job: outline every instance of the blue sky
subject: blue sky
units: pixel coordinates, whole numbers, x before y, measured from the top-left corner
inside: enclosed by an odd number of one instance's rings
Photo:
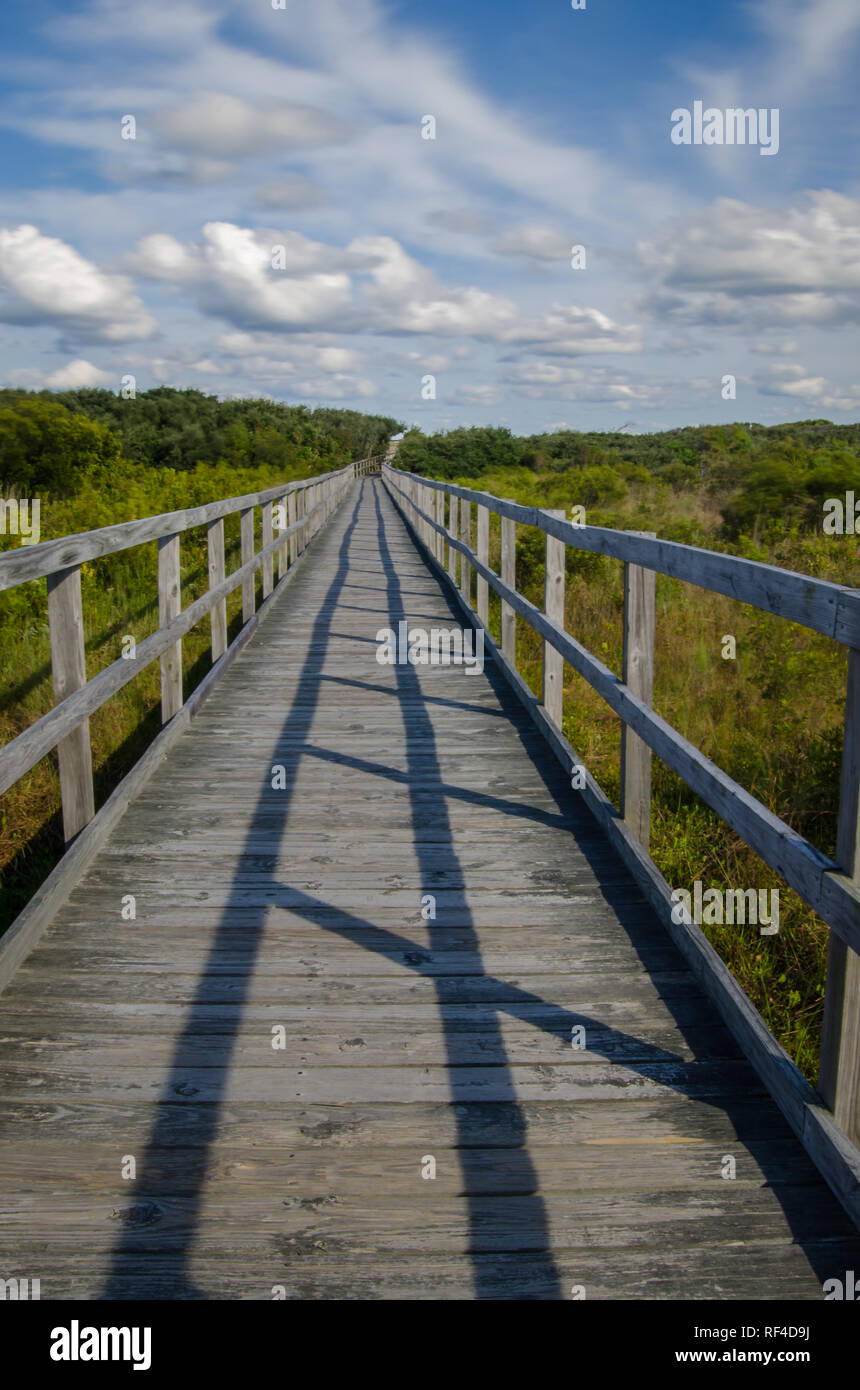
[[[567,0],[389,0],[196,0],[100,0],[78,4],[7,0],[0,15],[2,162],[0,173],[0,373],[3,385],[117,387],[131,373],[140,389],[160,383],[381,411],[428,430],[500,422],[524,433],[559,427],[657,429],[707,420],[860,419],[860,124],[856,91],[860,7],[855,0],[590,1],[575,11]],[[759,144],[674,144],[672,112],[699,102],[715,110],[779,110],[779,151],[765,156]],[[572,246],[585,247],[585,268],[571,267]],[[426,116],[435,119],[435,139],[421,138]],[[132,116],[135,139],[123,139],[122,118]],[[723,399],[727,376],[735,378],[736,399]]]

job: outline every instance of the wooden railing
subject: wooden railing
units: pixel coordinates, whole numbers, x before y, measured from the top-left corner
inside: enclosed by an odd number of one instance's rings
[[[383,454],[378,454],[356,462],[354,465],[356,472],[356,477],[361,477],[380,473],[381,466],[386,456]]]
[[[543,697],[539,714],[556,753],[568,761],[577,757],[562,735],[563,662],[584,677],[623,721],[621,807],[616,811],[588,774],[585,798],[616,837],[631,866],[648,884],[651,898],[664,917],[671,904],[668,887],[648,855],[652,750],[802,897],[831,930],[819,1090],[844,1134],[860,1147],[860,701],[860,591],[740,558],[661,540],[649,535],[571,523],[561,512],[526,506],[485,493],[406,473],[385,464],[381,473],[389,492],[438,567],[457,585],[462,602],[487,630],[489,586],[501,598],[501,642],[497,648],[488,630],[484,637],[524,699],[535,700],[516,673],[516,616],[521,616],[543,639]],[[655,571],[726,595],[831,637],[848,647],[848,678],[837,856],[834,862],[741,787],[653,710]],[[619,559],[624,562],[624,620],[623,665],[621,679],[564,630],[565,553],[567,545]],[[784,1097],[792,1108],[799,1096],[808,1108],[811,1092],[759,1018],[722,968],[719,994],[737,1033],[744,1036],[775,1089],[785,1089],[786,1064],[792,1071],[792,1094]],[[545,597],[542,611],[516,591],[516,524],[540,528],[546,536]],[[718,958],[689,921],[676,936],[702,970],[720,975]],[[489,513],[501,521],[500,575],[489,567]],[[477,506],[476,551],[471,544],[471,506]],[[794,1107],[793,1119],[807,1123]]]
[[[214,667],[242,637],[242,630],[228,647],[226,599],[241,585],[243,630],[256,614],[256,572],[262,568],[262,597],[265,602],[275,589],[275,560],[280,584],[352,483],[364,460],[338,471],[193,508],[114,525],[0,554],[0,590],[47,576],[51,662],[55,703],[51,710],[0,750],[0,795],[56,747],[58,754],[64,835],[69,844],[95,815],[89,717],[155,659],[161,659],[161,723],[166,726],[183,708],[182,638],[208,613],[211,627],[211,659]],[[148,542],[157,542],[159,630],[137,644],[134,659],[118,659],[90,680],[86,679],[81,570],[83,564]],[[207,529],[209,591],[182,610],[180,544],[183,532],[205,525]],[[224,518],[239,513],[241,564],[228,578],[225,574]],[[262,548],[255,553],[255,510],[261,508]]]

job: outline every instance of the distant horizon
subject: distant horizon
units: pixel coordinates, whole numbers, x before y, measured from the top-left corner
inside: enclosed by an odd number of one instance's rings
[[[836,421],[826,417],[808,416],[768,422],[736,419],[693,421],[678,425],[658,426],[655,422],[649,429],[635,429],[631,427],[585,427],[567,423],[523,432],[513,430],[507,422],[491,419],[484,421],[463,421],[446,429],[426,430],[419,424],[405,424],[400,434],[406,434],[415,429],[428,436],[435,433],[448,433],[461,429],[508,429],[516,438],[563,433],[627,435],[633,437],[674,432],[685,429],[728,429],[739,425],[746,428],[777,429],[798,425],[826,425],[842,429],[860,426],[860,419]],[[282,399],[267,393],[253,394],[220,393],[211,391],[198,384],[177,386],[167,383],[158,383],[140,392],[164,388],[181,391],[196,391],[222,402],[233,400],[264,400],[290,408],[323,409],[348,411],[354,410],[369,417],[394,418],[396,412],[381,405],[377,409],[365,404],[356,406],[340,401],[315,401]],[[0,390],[12,390],[41,392],[46,391],[53,395],[61,395],[69,391],[93,389],[111,390],[107,387],[29,387],[0,384]]]

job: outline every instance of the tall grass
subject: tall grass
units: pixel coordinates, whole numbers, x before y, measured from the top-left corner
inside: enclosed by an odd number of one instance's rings
[[[847,658],[841,644],[721,595],[657,575],[654,705],[658,713],[765,805],[829,855],[835,854]],[[763,937],[756,925],[704,925],[703,930],[786,1050],[811,1080],[817,1072],[826,970],[828,928],[751,849],[658,758],[653,761],[651,856],[672,887],[691,889],[697,878],[707,887],[780,889],[780,931]],[[860,559],[849,538],[788,534],[763,545],[748,537],[731,548],[721,543],[717,505],[703,493],[680,493],[644,480],[608,503],[587,508],[589,524],[656,531],[661,537],[737,553],[842,584],[860,586]],[[567,548],[566,629],[620,676],[622,659],[623,572],[619,561]],[[611,800],[619,804],[621,722],[581,676],[564,664],[564,733]],[[566,508],[579,501],[575,474],[538,475],[519,469],[456,482],[532,505]],[[529,600],[542,607],[545,537],[535,528],[518,527],[517,587]],[[536,695],[542,690],[542,640],[520,619],[517,626],[517,665]],[[498,520],[491,518],[491,565],[498,571],[500,544]],[[490,624],[498,638],[501,607],[491,590]],[[736,638],[736,660],[723,658],[725,635]]]
[[[65,498],[41,495],[41,540],[45,540],[256,491],[320,471],[312,465],[299,465],[292,475],[267,467],[241,469],[221,463],[181,472],[161,469],[126,468]],[[56,752],[50,753],[0,799],[0,934],[8,927],[60,858],[64,849]],[[122,655],[122,637],[133,636],[137,643],[158,629],[157,548],[152,542],[81,566],[87,677],[91,678]],[[46,580],[41,578],[0,593],[0,742],[5,744],[53,708]],[[159,662],[145,668],[93,716],[90,722],[96,802],[99,807],[143,752],[161,727]],[[208,586],[206,527],[184,532],[181,543],[183,608],[205,592]],[[183,680],[186,698],[211,667],[209,616],[183,638]],[[225,546],[228,575],[240,564],[239,517],[225,518]],[[241,591],[235,591],[226,602],[231,639],[241,626]],[[9,550],[17,538],[3,535],[0,548]],[[255,549],[262,545],[258,510]],[[257,596],[260,600],[261,575],[257,573]]]

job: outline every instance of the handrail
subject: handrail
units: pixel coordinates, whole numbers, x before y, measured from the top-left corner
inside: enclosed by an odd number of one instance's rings
[[[551,728],[562,733],[561,661],[567,661],[622,719],[622,801],[620,813],[647,856],[650,812],[650,758],[652,749],[813,908],[832,930],[819,1088],[845,1133],[860,1147],[860,789],[860,591],[766,565],[632,533],[572,524],[559,514],[382,465],[383,482],[402,499],[401,507],[419,539],[441,569],[448,546],[448,576],[456,586],[456,555],[460,555],[461,596],[488,633],[487,586],[502,598],[502,660],[515,669],[515,614],[519,614],[544,640],[544,714]],[[654,642],[653,572],[657,571],[735,598],[828,635],[850,647],[837,861],[830,859],[757,800],[652,709]],[[621,680],[564,629],[564,548],[567,544],[624,560],[625,580],[624,669]],[[515,579],[516,522],[537,527],[548,537],[544,611],[517,593]],[[488,518],[491,511],[502,518],[502,576],[488,564]],[[478,503],[477,551],[471,547],[471,503]],[[471,571],[477,575],[476,605],[471,598]],[[445,496],[449,498],[449,526],[444,525]]]
[[[358,464],[351,463],[344,469],[321,475],[312,480],[296,480],[268,489],[195,507],[112,525],[43,542],[0,554],[0,592],[21,583],[128,549],[144,543],[203,525],[247,509],[285,499],[323,477],[334,478],[358,468]]]
[[[756,561],[673,542],[645,537],[641,534],[570,522],[546,509],[519,504],[484,492],[453,485],[385,465],[386,470],[410,479],[427,488],[483,506],[503,518],[541,529],[565,544],[618,559],[720,593],[809,628],[849,646],[860,646],[860,591]]]
[[[367,460],[360,460],[337,470],[245,495],[65,537],[0,555],[0,590],[46,576],[55,707],[0,749],[0,795],[7,790],[56,746],[58,753],[64,833],[67,846],[95,816],[89,717],[158,657],[161,661],[162,725],[169,723],[183,706],[181,640],[206,614],[210,614],[212,666],[225,662],[256,612],[256,571],[263,570],[262,598],[267,601],[327,520]],[[159,628],[135,646],[133,658],[121,657],[91,679],[86,678],[81,580],[81,564],[154,540],[158,542]],[[209,587],[204,595],[181,610],[179,542],[183,532],[207,524]],[[241,518],[241,565],[226,577],[223,518],[238,512]],[[227,642],[226,598],[242,587],[242,627],[232,643]],[[254,509],[262,506],[262,548],[254,552]],[[273,507],[277,501],[282,512],[276,529]],[[274,576],[274,558],[278,557],[277,583]]]

